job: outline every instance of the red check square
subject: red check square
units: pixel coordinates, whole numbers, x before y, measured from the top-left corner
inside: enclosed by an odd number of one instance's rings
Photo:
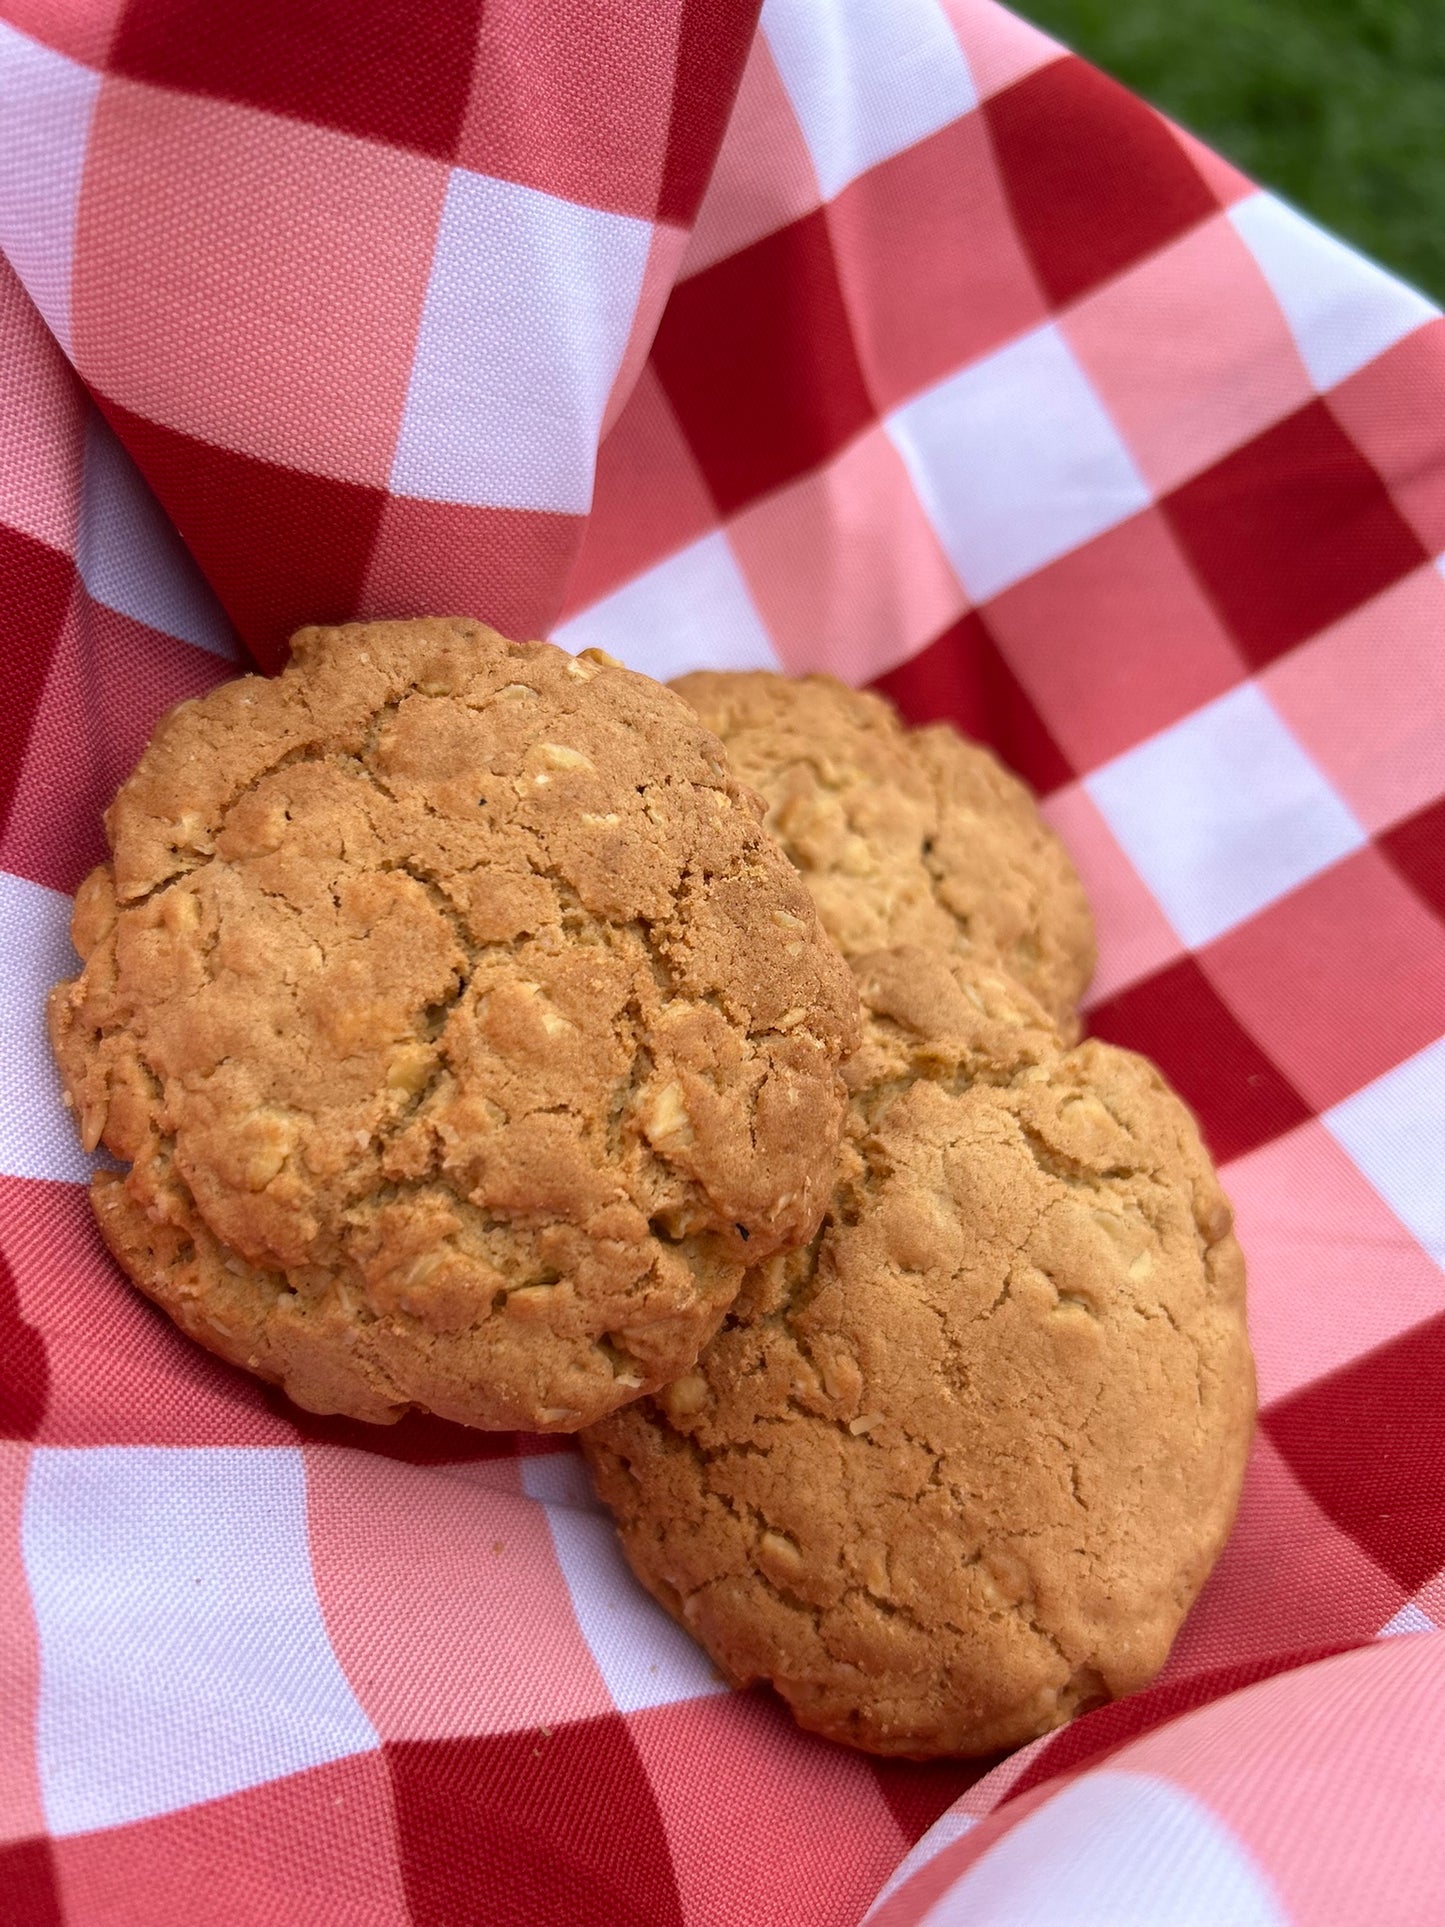
[[[109,55],[110,71],[193,95],[208,95],[450,159],[462,124],[481,0],[271,0],[248,0],[245,6],[219,9],[202,0],[127,0]]]
[[[1369,1639],[1402,1603],[1406,1589],[1353,1540],[1302,1484],[1263,1429],[1256,1436],[1233,1534],[1176,1643],[1163,1677],[1176,1679],[1253,1659]]]
[[[914,490],[897,450],[880,427],[873,427],[818,470],[742,511],[728,527],[728,539],[776,650],[791,673],[825,670],[854,684],[866,683],[912,653],[963,613],[967,600]]]
[[[120,1272],[103,1247],[82,1184],[0,1176],[0,1222],[22,1322],[43,1333],[46,1347],[44,1409],[36,1440],[48,1446],[275,1446],[295,1443],[295,1427],[269,1412],[258,1381],[199,1349],[147,1305]],[[124,1374],[114,1370],[115,1359],[127,1361]]]
[[[1101,394],[1143,474],[1157,491],[1165,492],[1311,400],[1314,389],[1281,310],[1252,256],[1222,211],[1082,299],[1060,318],[1059,325]]]
[[[683,276],[693,274],[815,210],[824,200],[812,159],[764,34],[753,37],[735,101],[711,176],[699,206],[683,266]]]
[[[1445,794],[1445,737],[1438,720],[1445,711],[1445,654],[1439,643],[1445,628],[1445,581],[1436,567],[1426,564],[1402,578],[1305,644],[1272,663],[1259,679],[1277,710],[1365,827],[1377,830]]]
[[[1150,508],[1096,537],[1012,585],[985,605],[985,619],[1006,658],[1076,770],[1087,772],[1220,695],[1243,678],[1247,670],[1158,509]]]
[[[716,512],[704,481],[653,367],[645,365],[627,402],[598,451],[593,510],[587,520],[581,550],[568,585],[562,613],[566,618],[716,525]]]
[[[827,220],[859,355],[874,401],[881,411],[1047,318],[1047,305],[1015,226],[981,114],[971,113],[871,169],[847,186],[828,207]]]
[[[454,156],[461,165],[577,202],[650,219],[658,205],[666,159],[682,0],[663,0],[645,9],[603,8],[580,10],[568,0],[489,0],[478,9],[480,17],[469,99]]]
[[[65,1917],[55,1876],[53,1849],[47,1836],[13,1841],[0,1847],[0,1890],[10,1894],[15,1920],[34,1923],[34,1927],[64,1927]]]
[[[232,103],[107,77],[95,108],[76,220],[71,297],[74,361],[91,387],[109,401],[183,433],[258,457],[364,485],[385,486],[402,417],[449,171],[438,161]]]
[[[388,1743],[401,1871],[412,1921],[441,1922],[477,1918],[478,1896],[484,1896],[487,1927],[532,1927],[573,1917],[580,1896],[595,1918],[633,1927],[656,1921],[683,1925],[667,1842],[649,1778],[623,1718],[611,1713],[596,1719],[508,1734]]]
[[[13,1875],[23,1894],[28,1886],[40,1899],[46,1894],[53,1868],[36,1843],[47,1829],[36,1757],[36,1724],[40,1687],[39,1642],[22,1548],[22,1525],[32,1454],[28,1443],[0,1435],[0,1614],[6,1630],[6,1719],[0,1723],[0,1786],[4,1789],[6,1832],[12,1838],[15,1858],[9,1866],[0,1858],[0,1882]],[[7,1336],[19,1330],[15,1318],[7,1314]],[[42,1358],[39,1391],[44,1391]],[[42,1922],[52,1917],[41,1912],[37,1916]],[[33,1411],[21,1415],[33,1423]],[[0,1884],[0,1894],[12,1890]]]
[[[523,1731],[609,1715],[614,1705],[578,1626],[542,1507],[525,1496],[516,1459],[492,1462],[485,1484],[462,1475],[418,1481],[412,1466],[363,1452],[339,1452],[320,1446],[307,1449],[307,1485],[312,1567],[329,1638],[356,1697],[383,1740],[422,1741]],[[545,1669],[504,1664],[511,1629],[525,1618],[548,1657]],[[430,1576],[426,1588],[410,1586],[407,1575],[422,1569]],[[454,1605],[459,1598],[471,1601],[464,1624],[458,1624]]]
[[[1089,1025],[1094,1034],[1153,1058],[1198,1116],[1204,1136],[1218,1162],[1225,1163],[1305,1121],[1312,1114],[1307,1102],[1231,1012],[1192,956],[1185,956],[1164,970],[1091,1007]]]
[[[402,618],[433,611],[478,617],[508,636],[546,635],[556,617],[560,586],[582,539],[583,517],[554,512],[438,502],[390,494],[382,501],[379,523],[353,613],[359,617]]]
[[[0,254],[0,439],[11,453],[0,466],[0,525],[31,535],[52,548],[73,554],[79,505],[79,486],[88,408],[83,388],[8,262]]]
[[[1378,475],[1319,400],[1278,423],[1163,499],[1161,506],[1247,659],[1257,667],[1269,662],[1409,572],[1426,558],[1418,538],[1400,515]]]
[[[891,1815],[908,1843],[916,1844],[936,1821],[983,1776],[989,1767],[985,1760],[945,1759],[923,1762],[880,1757],[870,1761]]]
[[[103,69],[115,31],[128,0],[96,0],[96,4],[78,8],[68,0],[7,0],[5,18],[10,24],[47,47],[54,48],[75,61],[97,69]]]
[[[0,1387],[0,1438],[7,1441],[35,1439],[44,1419],[49,1387],[49,1367],[45,1340],[39,1328],[24,1317],[12,1267],[0,1249],[0,1341],[7,1363],[5,1382]],[[0,1465],[0,1482],[12,1460],[8,1457]],[[0,1512],[6,1502],[0,1495]]]
[[[101,815],[136,762],[159,717],[173,705],[235,675],[238,664],[160,633],[91,599],[77,587],[27,731],[20,740],[23,761],[16,779],[10,816],[0,829],[0,857],[8,869],[69,895],[87,872],[107,855]],[[0,534],[0,573],[5,569],[4,542]]]
[[[0,601],[0,655],[7,664],[6,689],[7,728],[0,737],[0,834],[8,843],[11,814],[27,752],[28,741],[53,656],[59,647],[70,606],[75,574],[73,560],[46,544],[0,522],[0,578],[6,585]]]
[[[1271,1407],[1261,1423],[1297,1478],[1325,1512],[1410,1592],[1445,1565],[1445,1405],[1439,1390],[1445,1368],[1445,1317],[1442,1313]]]
[[[879,1789],[879,1779],[863,1756],[800,1732],[774,1694],[755,1691],[690,1700],[631,1714],[628,1723],[657,1802],[671,1854],[684,1922],[790,1923],[798,1917],[797,1896],[806,1892],[814,1919],[858,1921],[904,1849],[903,1834]],[[710,1761],[713,1796],[699,1801],[696,1775],[699,1759]]]
[[[398,1865],[398,1841],[386,1764],[380,1752],[372,1751],[129,1825],[84,1832],[54,1841],[53,1850],[66,1927],[112,1927],[116,1922],[145,1920],[147,1927],[274,1927],[280,1922],[336,1918],[342,1896],[352,1903],[346,1910],[373,1927],[408,1927],[411,1916]]]
[[[1057,307],[1068,303],[1216,212],[1217,200],[1161,117],[1135,96],[1083,61],[1066,58],[1049,63],[985,102],[983,109],[1018,226],[1046,292]]]
[[[1165,124],[1221,207],[1226,209],[1258,192],[1256,184],[1225,158],[1207,146],[1185,128],[1166,119]]]
[[[755,34],[755,16],[749,7],[720,9],[709,0],[682,0],[676,57],[676,77],[667,129],[667,148],[656,218],[684,227],[692,222],[712,173],[733,102],[738,75]],[[628,139],[636,140],[636,129],[628,129]]]
[[[1044,66],[1067,56],[1064,48],[1027,21],[999,6],[979,5],[977,0],[940,0],[944,10],[962,46],[981,100],[985,99]]]
[[[1398,824],[1380,838],[1379,845],[1395,868],[1440,918],[1445,919],[1445,801],[1440,801]]]
[[[1445,926],[1375,848],[1367,846],[1326,869],[1197,952],[1199,965],[1239,1019],[1316,1111],[1324,1111],[1445,1033]]]
[[[906,720],[916,725],[934,721],[949,721],[965,735],[988,744],[1041,795],[1070,781],[1074,772],[999,648],[986,624],[976,612],[969,612],[918,654],[877,678],[875,686],[899,707]]]
[[[1328,409],[1383,478],[1400,512],[1432,555],[1445,550],[1445,461],[1439,433],[1439,397],[1445,389],[1445,319],[1439,319],[1413,332],[1333,388],[1327,396]]]
[[[868,423],[873,412],[856,354],[824,215],[820,210],[679,284],[667,306],[654,343],[652,361],[718,507],[726,514],[822,463]]]
[[[1414,1326],[1445,1311],[1445,1276],[1393,1213],[1320,1120],[1313,1120],[1230,1164],[1223,1177],[1250,1272],[1249,1325],[1264,1407],[1351,1361]]]
[[[356,610],[386,498],[382,490],[349,484],[199,442],[110,404],[106,416],[150,483],[247,645],[266,668],[283,663],[290,634],[303,623],[347,620]],[[264,572],[254,566],[258,551],[268,558]],[[244,519],[235,514],[238,501],[247,505]]]

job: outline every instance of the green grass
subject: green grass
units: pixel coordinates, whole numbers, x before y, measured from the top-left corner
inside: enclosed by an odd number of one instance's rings
[[[1247,171],[1438,300],[1445,303],[1445,0],[1012,0],[1020,12],[1159,106]]]

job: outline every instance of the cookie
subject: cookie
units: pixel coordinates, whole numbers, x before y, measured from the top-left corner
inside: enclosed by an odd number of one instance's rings
[[[112,858],[79,892],[72,929],[85,968],[51,995],[52,1041],[87,1148],[101,1143],[131,1168],[97,1174],[92,1196],[105,1241],[132,1279],[202,1345],[282,1385],[302,1407],[386,1422],[413,1405],[474,1426],[572,1430],[683,1371],[714,1331],[752,1257],[808,1239],[829,1199],[846,1103],[838,1063],[857,1040],[858,994],[846,966],[820,934],[810,897],[758,821],[762,806],[730,776],[719,744],[681,700],[646,677],[540,643],[516,644],[470,622],[437,620],[301,630],[284,675],[235,681],[168,714],[106,816]]]
[[[583,1435],[583,1447],[635,1573],[737,1686],[770,1681],[805,1728],[871,1752],[920,1758],[1012,1747],[1152,1678],[1226,1538],[1237,1502],[1255,1408],[1241,1257],[1226,1203],[1190,1115],[1144,1059],[1094,1041],[1065,1050],[1041,1008],[1009,980],[927,952],[897,950],[858,960],[866,1039],[850,1070],[852,1128],[830,1214],[810,1247],[755,1267],[722,1330],[691,1373]]]
[[[987,751],[941,723],[908,731],[884,698],[817,675],[794,681],[765,672],[698,672],[679,679],[674,686],[726,744],[733,770],[769,804],[768,824],[806,880],[827,930],[847,956],[895,945],[971,950],[977,959],[995,958],[1039,999],[1071,1037],[1077,1034],[1076,1006],[1095,965],[1093,922],[1081,883],[1060,841],[1044,822],[1029,791]]]

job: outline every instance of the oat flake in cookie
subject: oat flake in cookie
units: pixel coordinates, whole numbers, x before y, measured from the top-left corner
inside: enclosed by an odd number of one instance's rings
[[[728,775],[719,745],[681,700],[644,676],[459,620],[301,630],[284,675],[241,679],[170,712],[106,816],[112,859],[81,886],[72,927],[85,969],[51,995],[51,1038],[86,1145],[104,1144],[130,1170],[97,1174],[91,1195],[106,1243],[133,1280],[204,1346],[279,1383],[307,1408],[387,1422],[412,1405],[476,1426],[572,1430],[686,1370],[736,1294],[744,1262],[809,1238],[829,1197],[845,1108],[838,1062],[857,1040],[858,994],[798,879],[759,824],[757,801]]]
[[[674,686],[725,743],[733,770],[769,804],[768,826],[805,877],[829,933],[849,957],[884,946],[911,944],[996,960],[1039,999],[1071,1038],[1077,1034],[1076,1006],[1094,968],[1094,930],[1083,888],[1064,847],[1040,815],[1030,791],[987,750],[940,723],[909,731],[884,699],[818,674],[794,681],[766,672],[702,672],[680,678]]]
[[[1084,1706],[1142,1687],[1158,1670],[1232,1523],[1250,1437],[1255,1389],[1244,1319],[1244,1272],[1228,1209],[1191,1117],[1144,1059],[1093,1041],[1066,1052],[1041,1009],[1006,978],[918,951],[858,959],[866,1042],[852,1065],[852,1134],[834,1203],[815,1244],[754,1269],[723,1329],[690,1374],[585,1434],[582,1443],[636,1573],[736,1684],[771,1681],[806,1728],[873,1752],[916,1757],[992,1752],[1049,1731]]]

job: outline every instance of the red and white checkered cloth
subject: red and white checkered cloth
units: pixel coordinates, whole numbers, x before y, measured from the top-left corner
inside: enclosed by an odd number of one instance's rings
[[[1445,1906],[1445,1332],[1445,324],[1433,309],[990,0],[767,0],[625,0],[0,0],[0,585],[6,719],[0,761],[0,1920],[18,1927],[331,1927],[830,1927],[882,1923],[1439,1923]],[[609,651],[663,676],[700,664],[826,666],[990,739],[1038,788],[1085,874],[1102,924],[1093,1028],[1154,1054],[1203,1117],[1249,1253],[1263,1414],[1237,1533],[1157,1685],[999,1766],[878,1764],[799,1734],[769,1697],[732,1694],[628,1577],[569,1447],[409,1419],[390,1432],[310,1418],[191,1347],[127,1288],[100,1250],[41,1032],[42,993],[70,968],[66,896],[102,851],[98,814],[164,706],[234,673],[242,639],[267,666],[300,620],[457,610]]]

